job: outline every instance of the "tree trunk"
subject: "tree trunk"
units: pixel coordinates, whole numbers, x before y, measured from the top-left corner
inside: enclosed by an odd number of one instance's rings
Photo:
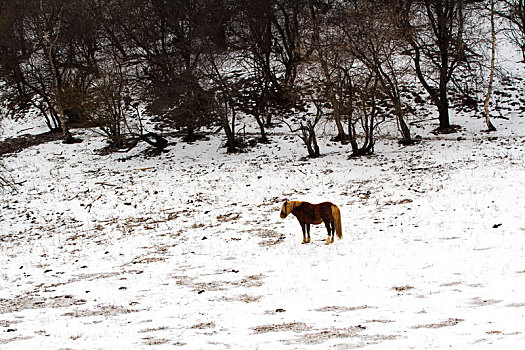
[[[495,64],[495,57],[496,39],[495,32],[494,9],[494,0],[491,0],[491,12],[490,16],[491,20],[491,64],[489,82],[487,93],[484,103],[485,119],[486,124],[489,132],[496,131],[495,127],[492,123],[490,119],[489,108],[489,103],[491,96],[492,89],[494,76]]]
[[[268,143],[268,138],[266,134],[266,131],[264,122],[264,118],[260,118],[262,117],[257,113],[259,112],[255,112],[255,118],[260,130],[261,140],[262,143]]]
[[[408,126],[404,118],[402,107],[398,97],[394,98],[394,112],[396,115],[399,130],[401,134],[401,139],[400,143],[404,144],[405,145],[409,145],[413,143],[411,136],[410,128]]]
[[[450,44],[450,39],[448,35],[447,20],[448,20],[443,12],[445,10],[441,8],[441,11],[437,11],[437,18],[439,31],[437,35],[438,37],[438,43],[440,54],[439,84],[439,104],[438,108],[439,114],[439,130],[446,130],[450,129],[448,93],[449,54]]]
[[[310,18],[312,22],[312,27],[313,31],[312,36],[312,40],[314,48],[317,52],[318,60],[320,64],[325,80],[328,98],[333,107],[333,115],[338,134],[336,140],[340,141],[343,145],[347,143],[347,137],[345,134],[341,119],[340,103],[337,97],[331,77],[328,63],[320,44],[320,29],[313,6],[310,1],[308,1]]]
[[[440,100],[438,108],[439,114],[439,129],[442,130],[446,130],[450,129],[449,112],[449,107],[447,95],[447,89],[446,87],[442,88],[440,86]]]
[[[301,123],[300,128],[302,134],[301,137],[307,148],[308,154],[310,158],[316,158],[320,156],[320,150],[316,140],[315,127],[311,122],[307,122],[307,126]]]
[[[47,26],[48,24],[45,15],[42,0],[40,0],[40,7],[41,13],[43,17],[43,34],[44,48],[49,65],[53,80],[53,87],[55,98],[55,103],[57,111],[59,115],[61,129],[63,133],[64,143],[72,143],[75,141],[70,132],[67,125],[66,118],[62,104],[61,99],[61,94],[57,71],[56,66],[54,62],[52,53],[53,47],[57,39],[60,32],[60,20],[59,20],[57,32],[56,36],[52,42],[51,37],[50,39]]]
[[[227,109],[226,111],[221,113],[221,117],[222,125],[226,134],[227,142],[226,147],[227,145],[227,151],[231,153],[235,153],[237,151],[235,135],[234,131],[230,126],[227,114],[228,113]]]

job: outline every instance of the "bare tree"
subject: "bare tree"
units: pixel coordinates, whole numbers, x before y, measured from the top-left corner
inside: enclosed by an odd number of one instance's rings
[[[384,117],[380,116],[381,112],[377,100],[379,96],[379,90],[378,90],[380,79],[373,71],[367,70],[362,70],[354,83],[357,87],[352,106],[351,118],[349,118],[349,138],[352,149],[352,156],[357,157],[372,154],[374,151],[376,131],[380,123],[384,121]]]
[[[449,118],[449,84],[454,78],[456,73],[463,68],[465,73],[472,70],[471,63],[480,58],[473,49],[473,43],[480,35],[474,35],[475,30],[479,31],[479,26],[474,22],[472,1],[468,2],[453,0],[438,1],[430,0],[415,1],[409,0],[395,0],[404,20],[399,21],[400,30],[407,34],[411,47],[411,55],[417,77],[424,88],[430,96],[432,102],[438,109],[439,126],[437,132],[450,132],[454,131]]]
[[[157,117],[160,122],[186,131],[185,141],[195,141],[198,128],[217,122],[213,111],[214,105],[206,74],[202,68],[208,51],[222,50],[226,44],[223,31],[225,18],[222,14],[227,9],[214,2],[202,2],[194,0],[161,1],[121,0],[103,0],[104,6],[97,7],[107,40],[111,45],[113,59],[119,61],[130,69],[134,70],[135,79],[142,92],[140,96],[146,103],[148,113]]]
[[[4,190],[7,189],[13,191],[17,191],[16,187],[15,182],[9,171],[1,161],[0,163],[0,190]]]
[[[92,81],[98,72],[98,32],[89,13],[86,3],[80,1],[46,0],[32,1],[10,0],[2,10],[0,17],[2,37],[0,52],[0,77],[10,90],[6,97],[12,110],[23,113],[32,108],[40,112],[50,130],[62,130],[66,142],[74,140],[69,131],[69,123],[74,119],[78,120],[86,116],[83,112],[83,103],[86,98],[86,92],[91,86]]]
[[[43,41],[43,50],[48,61],[50,73],[52,77],[53,83],[52,87],[55,106],[58,113],[61,127],[65,143],[73,143],[74,141],[67,124],[63,106],[61,99],[62,92],[59,82],[58,74],[53,55],[55,50],[55,46],[61,34],[61,29],[63,6],[65,5],[58,3],[51,3],[44,7],[44,0],[40,0],[40,13],[42,22],[41,33]]]
[[[490,12],[491,34],[491,59],[489,79],[488,88],[484,103],[485,118],[485,122],[487,126],[488,132],[496,131],[495,127],[492,123],[490,119],[489,108],[489,103],[491,96],[492,88],[494,77],[495,64],[496,46],[495,18],[494,17],[495,13],[494,4],[495,0],[490,0]]]
[[[342,43],[335,41],[341,39],[340,35],[335,34],[332,27],[329,26],[326,20],[328,16],[329,6],[321,1],[317,1],[307,0],[311,26],[311,42],[312,48],[315,53],[315,60],[319,65],[324,81],[325,89],[325,93],[333,109],[332,114],[337,130],[337,134],[336,139],[344,144],[347,143],[347,136],[345,133],[342,121],[342,111],[343,97],[337,93],[336,83],[333,77],[334,72],[333,65],[341,58],[337,56],[337,52]]]
[[[226,138],[226,147],[228,152],[233,153],[237,153],[242,145],[237,137],[236,128],[238,113],[238,91],[236,88],[239,77],[238,73],[229,69],[232,65],[228,55],[215,52],[209,52],[206,54],[207,60],[207,74],[213,84],[214,98],[216,105],[215,110],[219,116],[222,129],[224,130]]]
[[[413,142],[409,127],[406,121],[402,97],[402,86],[408,74],[409,65],[402,53],[406,49],[407,43],[404,33],[397,30],[398,10],[390,1],[383,2],[354,2],[347,5],[347,9],[344,13],[345,19],[338,20],[345,37],[345,42],[353,56],[372,73],[378,80],[378,91],[387,96],[393,107],[393,111],[401,138],[400,143],[409,144]]]
[[[281,0],[243,0],[238,3],[237,17],[232,26],[234,30],[234,41],[237,42],[239,62],[246,73],[241,85],[242,92],[240,103],[240,107],[243,112],[254,117],[259,127],[261,135],[260,139],[264,142],[268,141],[266,128],[272,127],[272,118],[274,114],[285,114],[298,102],[298,95],[295,86],[298,65],[301,61],[301,50],[300,43],[306,15],[306,8],[302,2]]]
[[[310,158],[316,158],[321,155],[319,146],[317,140],[317,135],[316,130],[319,123],[324,117],[324,105],[327,103],[326,99],[322,98],[318,88],[311,87],[302,90],[309,96],[304,101],[304,103],[312,105],[315,111],[308,111],[302,114],[300,117],[294,116],[290,122],[284,118],[280,119],[287,125],[291,132],[295,133],[302,141],[306,148]]]

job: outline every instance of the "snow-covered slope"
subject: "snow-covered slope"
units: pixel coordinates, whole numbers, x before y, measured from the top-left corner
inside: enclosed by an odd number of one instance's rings
[[[483,120],[455,114],[452,121],[465,127],[458,135],[432,135],[433,121],[421,122],[415,130],[424,140],[408,148],[387,137],[379,141],[373,157],[349,160],[347,148],[329,141],[329,135],[319,138],[323,157],[315,160],[304,160],[305,150],[295,136],[274,131],[273,143],[236,155],[225,155],[219,135],[190,146],[175,140],[166,153],[154,158],[144,156],[145,145],[126,153],[101,156],[94,152],[104,146],[100,137],[88,131],[75,130],[84,143],[66,146],[58,142],[40,145],[3,158],[19,186],[18,193],[2,193],[0,200],[0,349],[59,349],[129,348],[238,349],[356,348],[379,349],[436,348],[515,349],[525,346],[525,223],[523,219],[525,178],[525,118],[508,102],[501,102],[505,119],[495,119],[497,133],[483,134]],[[280,206],[285,199],[335,202],[342,210],[344,239],[326,247],[324,227],[312,226],[312,243],[303,246],[300,227],[294,218],[279,219]],[[513,89],[511,99],[520,99],[523,89]]]

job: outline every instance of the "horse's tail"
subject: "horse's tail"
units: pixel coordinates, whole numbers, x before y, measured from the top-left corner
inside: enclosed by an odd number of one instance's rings
[[[332,205],[331,209],[332,211],[332,216],[334,221],[335,229],[338,239],[342,239],[342,229],[341,216],[339,208],[335,205]]]

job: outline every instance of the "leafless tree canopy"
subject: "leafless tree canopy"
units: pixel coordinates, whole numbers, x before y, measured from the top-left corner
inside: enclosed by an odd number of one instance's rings
[[[488,2],[467,0],[380,0],[374,1],[292,0],[178,0],[174,1],[110,0],[5,0],[0,3],[0,78],[5,87],[2,97],[13,114],[21,115],[30,110],[37,111],[51,130],[61,130],[66,141],[71,140],[70,127],[79,125],[99,128],[115,148],[125,147],[145,134],[140,118],[147,114],[160,126],[178,130],[186,141],[196,141],[204,128],[223,131],[229,151],[237,151],[247,143],[239,137],[239,115],[253,118],[260,130],[258,141],[269,142],[274,121],[290,118],[296,112],[316,108],[314,102],[320,104],[322,119],[333,123],[336,133],[333,140],[350,145],[353,156],[373,153],[377,125],[390,119],[398,125],[400,141],[407,145],[413,142],[408,120],[410,115],[403,91],[410,89],[408,79],[416,77],[438,112],[440,130],[449,131],[450,86],[461,86],[457,81],[476,70],[484,58],[478,54],[478,46],[484,39],[477,27]],[[497,12],[513,25],[512,37],[524,52],[524,1],[502,1]],[[291,127],[301,136],[314,141],[317,115],[310,123],[303,122]]]

